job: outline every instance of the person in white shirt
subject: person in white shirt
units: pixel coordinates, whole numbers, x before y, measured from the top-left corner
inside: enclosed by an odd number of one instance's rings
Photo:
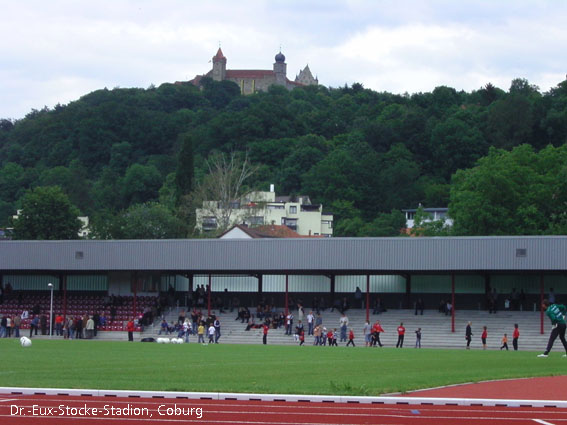
[[[307,317],[308,329],[308,335],[313,335],[314,327],[314,316],[312,311],[310,311],[308,315],[305,317]]]
[[[349,323],[348,318],[345,313],[343,313],[340,319],[340,341],[342,342],[346,342],[347,340],[347,328]]]
[[[208,329],[209,340],[208,342],[212,344],[213,342],[214,344],[214,339],[216,331],[214,325],[213,327],[212,323]]]

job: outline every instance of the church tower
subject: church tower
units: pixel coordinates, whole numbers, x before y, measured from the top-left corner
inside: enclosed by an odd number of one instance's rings
[[[273,69],[276,76],[276,84],[286,86],[287,76],[286,78],[287,70],[287,65],[285,62],[285,57],[280,51],[275,57],[275,62],[273,66]]]
[[[226,67],[227,59],[223,54],[220,46],[216,54],[212,59],[213,66],[212,73],[212,79],[216,81],[223,81],[226,77]]]

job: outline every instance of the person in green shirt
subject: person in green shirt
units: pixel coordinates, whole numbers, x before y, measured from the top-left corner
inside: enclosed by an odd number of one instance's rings
[[[552,323],[552,330],[545,353],[537,355],[540,357],[547,357],[553,346],[555,339],[559,336],[560,339],[565,349],[566,353],[562,357],[567,357],[567,343],[565,336],[567,325],[565,319],[565,313],[567,312],[567,308],[565,305],[557,304],[551,304],[546,298],[542,303],[542,307],[545,311],[545,313],[550,319]]]

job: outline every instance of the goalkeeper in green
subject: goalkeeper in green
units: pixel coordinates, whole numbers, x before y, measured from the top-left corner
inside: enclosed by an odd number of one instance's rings
[[[552,325],[552,330],[546,350],[543,354],[538,355],[538,357],[547,357],[558,335],[565,349],[566,353],[562,357],[567,357],[567,342],[565,338],[567,324],[565,320],[565,313],[567,312],[567,308],[565,305],[555,304],[551,304],[546,298],[542,303],[542,309],[544,309],[547,316],[551,319]]]

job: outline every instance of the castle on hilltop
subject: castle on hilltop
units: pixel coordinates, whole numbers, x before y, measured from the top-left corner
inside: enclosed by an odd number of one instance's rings
[[[232,70],[226,68],[227,60],[220,47],[212,60],[212,69],[204,75],[199,75],[189,82],[195,85],[199,85],[200,81],[203,77],[209,77],[216,81],[231,81],[237,84],[240,88],[242,94],[250,94],[260,91],[267,91],[268,87],[272,85],[278,85],[283,86],[290,90],[294,88],[309,85],[318,85],[318,79],[313,77],[308,65],[298,74],[293,82],[287,78],[287,65],[285,62],[285,57],[280,51],[275,57],[275,62],[273,65],[273,70]]]

